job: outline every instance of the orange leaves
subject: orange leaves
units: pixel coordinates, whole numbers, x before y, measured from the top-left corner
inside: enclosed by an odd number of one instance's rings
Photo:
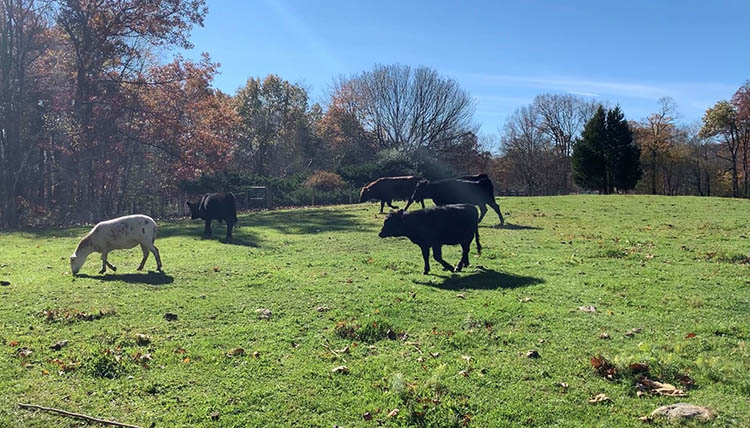
[[[598,355],[591,358],[591,364],[594,369],[598,375],[603,377],[608,380],[614,380],[617,378],[618,374],[616,369],[607,359],[602,356]]]

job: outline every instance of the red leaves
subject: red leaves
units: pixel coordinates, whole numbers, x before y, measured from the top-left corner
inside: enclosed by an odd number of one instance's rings
[[[618,375],[616,368],[605,358],[599,355],[591,358],[591,364],[594,369],[598,375],[606,379],[611,381],[616,379]]]
[[[691,332],[691,333],[688,334],[684,337],[687,339],[691,339],[697,336],[696,333]]]

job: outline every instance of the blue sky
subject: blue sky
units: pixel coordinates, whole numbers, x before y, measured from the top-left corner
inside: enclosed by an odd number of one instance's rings
[[[750,79],[750,1],[501,1],[385,1],[207,0],[209,12],[203,28],[194,28],[191,39],[196,48],[187,55],[196,59],[202,51],[223,65],[214,86],[232,94],[250,78],[274,73],[307,87],[313,101],[325,102],[333,78],[372,68],[374,64],[400,63],[415,66],[428,66],[459,82],[476,100],[476,120],[483,134],[497,134],[509,115],[541,93],[568,93],[621,105],[628,119],[639,120],[655,110],[659,97],[670,96],[676,101],[685,124],[699,120],[705,110],[718,100],[729,98],[744,81]]]

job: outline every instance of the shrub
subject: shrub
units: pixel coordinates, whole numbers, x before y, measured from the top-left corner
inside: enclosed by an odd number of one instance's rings
[[[305,180],[304,187],[312,189],[326,191],[330,191],[346,187],[346,183],[339,174],[326,171],[316,171]]]

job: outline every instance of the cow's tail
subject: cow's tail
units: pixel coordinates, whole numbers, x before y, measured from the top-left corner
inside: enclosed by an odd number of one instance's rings
[[[481,250],[482,248],[480,243],[479,228],[478,222],[476,225],[475,234],[475,238],[477,250],[478,254],[481,255]]]
[[[231,211],[233,225],[236,225],[238,222],[236,206],[236,200],[233,194],[234,193],[229,193],[227,194]]]

